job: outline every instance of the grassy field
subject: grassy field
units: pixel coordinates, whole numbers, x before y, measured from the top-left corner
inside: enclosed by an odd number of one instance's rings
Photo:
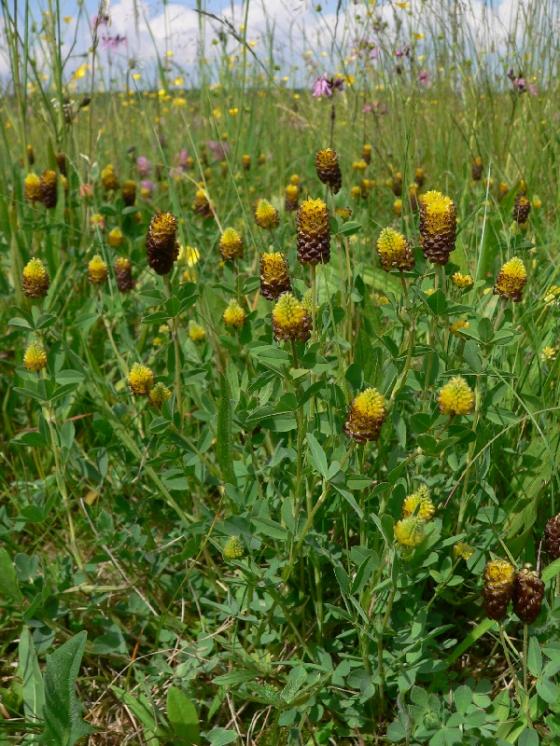
[[[277,4],[185,4],[197,23],[194,63],[173,54],[173,25],[183,6],[162,4],[165,34],[140,3],[126,37],[107,6],[76,5],[74,19],[54,0],[44,4],[3,1],[0,124],[0,744],[198,746],[292,744],[552,745],[560,743],[560,613],[559,396],[560,8],[555,0],[495,4],[391,2],[306,7],[302,28],[280,23]],[[133,38],[140,33],[152,41],[143,62]]]

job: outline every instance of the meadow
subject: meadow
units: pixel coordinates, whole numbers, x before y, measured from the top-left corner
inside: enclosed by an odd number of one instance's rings
[[[560,7],[555,0],[492,3],[372,2],[305,5],[304,27],[280,23],[277,4],[162,3],[163,37],[149,7],[132,1],[128,27],[107,4],[76,3],[72,18],[65,4],[2,1],[0,138],[0,743],[175,746],[366,744],[529,746],[560,744],[560,608],[559,403]],[[185,10],[194,20],[194,62],[173,51],[173,25]],[[133,40],[142,32],[151,52],[143,61]]]

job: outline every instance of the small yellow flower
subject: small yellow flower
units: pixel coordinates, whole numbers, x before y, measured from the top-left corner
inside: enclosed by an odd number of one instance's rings
[[[402,213],[402,199],[398,198],[394,200],[393,205],[393,210],[394,214],[398,217],[400,217]]]
[[[472,287],[474,280],[470,274],[463,274],[459,272],[455,272],[451,277],[453,284],[457,287],[461,289],[466,289]]]
[[[228,111],[229,115],[233,117],[237,116],[239,113],[239,108],[235,107],[232,107],[228,109]]]
[[[114,227],[107,235],[107,241],[109,245],[113,248],[119,248],[124,242],[124,236],[121,229],[118,227]]]
[[[353,162],[352,164],[352,168],[354,171],[363,172],[367,169],[367,163],[364,159],[360,159],[358,160]]]
[[[45,368],[47,364],[47,356],[44,348],[40,343],[34,342],[29,344],[25,351],[23,361],[26,369],[31,372],[39,372]]]
[[[50,281],[48,273],[42,261],[35,257],[30,260],[25,266],[22,273],[23,277],[22,285],[26,296],[32,298],[37,298],[44,297],[48,290]]]
[[[224,231],[220,239],[219,246],[220,252],[224,261],[231,261],[243,257],[243,241],[241,236],[238,231],[231,227],[227,227]]]
[[[167,401],[171,398],[172,393],[170,389],[162,383],[158,382],[150,389],[149,394],[149,399],[152,404],[157,407],[160,407]]]
[[[231,300],[230,302],[224,311],[223,316],[223,320],[226,326],[236,328],[240,328],[244,325],[246,318],[246,312],[236,300]]]
[[[560,299],[560,286],[556,285],[551,285],[549,289],[545,292],[544,300],[545,304],[549,305],[555,303],[557,303]]]
[[[105,190],[109,191],[118,189],[119,185],[118,179],[115,172],[113,164],[109,164],[103,168],[100,176],[102,184]]]
[[[289,292],[286,292],[281,295],[272,312],[272,322],[274,334],[277,340],[298,340],[305,341],[309,338],[311,331],[311,318],[302,303]]]
[[[188,331],[190,339],[195,343],[199,343],[203,341],[206,337],[206,331],[201,325],[196,322],[191,320],[188,327]]]
[[[88,262],[88,278],[92,284],[101,284],[106,281],[108,273],[108,268],[106,263],[100,255],[96,255]]]
[[[222,553],[224,560],[236,560],[241,558],[244,554],[244,547],[239,536],[229,536],[223,548]]]
[[[453,201],[447,196],[437,191],[433,190],[427,192],[419,198],[423,209],[425,228],[426,233],[430,235],[439,235],[444,233],[449,230],[449,222],[454,219],[455,209]]]
[[[389,227],[382,230],[377,242],[377,252],[382,266],[385,271],[390,271],[391,269],[410,270],[414,265],[414,258],[408,242],[404,235]]]
[[[36,174],[31,172],[26,175],[24,182],[24,194],[26,201],[34,203],[41,200],[41,178]]]
[[[494,293],[500,295],[505,298],[518,302],[522,299],[522,293],[527,280],[527,272],[523,261],[518,257],[514,257],[503,265],[496,279],[494,289]]]
[[[532,207],[537,210],[542,208],[542,200],[536,195],[534,195],[532,201]]]
[[[173,103],[172,105],[177,108],[182,108],[186,106],[187,104],[187,100],[183,97],[178,97],[174,98]]]
[[[128,384],[134,395],[143,396],[147,396],[154,385],[154,375],[152,370],[148,367],[142,364],[134,363],[128,375]]]
[[[455,376],[439,390],[438,400],[440,411],[444,414],[453,416],[456,415],[466,415],[473,411],[475,400],[475,396],[473,391],[462,376]]]
[[[425,521],[431,520],[435,512],[435,507],[431,499],[429,490],[425,485],[421,485],[416,491],[406,497],[403,503],[403,517],[414,515]]]
[[[351,404],[346,420],[344,428],[346,434],[351,438],[359,442],[364,442],[370,440],[377,440],[383,423],[386,417],[385,401],[383,395],[376,389],[372,387],[366,389],[355,397]]]
[[[462,559],[466,561],[474,554],[474,548],[467,543],[461,541],[454,544],[453,549],[453,556],[457,559]]]
[[[449,331],[453,334],[457,336],[461,336],[461,332],[463,329],[467,329],[471,326],[468,321],[464,319],[459,319],[452,323],[449,327]]]
[[[271,205],[266,199],[259,199],[255,209],[255,220],[258,226],[264,229],[271,229],[276,228],[279,224],[279,217],[278,210]]]
[[[90,225],[93,229],[97,228],[104,231],[105,225],[105,219],[103,215],[99,213],[93,213],[90,217]]]
[[[394,530],[394,535],[397,542],[402,546],[409,549],[414,548],[421,544],[425,536],[425,522],[416,516],[412,515],[399,520],[395,525]]]
[[[550,346],[546,346],[542,348],[541,356],[544,362],[549,362],[555,360],[558,352],[557,348]]]

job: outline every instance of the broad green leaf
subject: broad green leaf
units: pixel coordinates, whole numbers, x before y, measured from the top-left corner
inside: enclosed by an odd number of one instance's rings
[[[174,743],[178,746],[196,746],[200,743],[199,720],[195,706],[191,700],[177,687],[171,687],[168,692],[167,697],[167,715],[175,736]]]
[[[44,682],[45,694],[44,717],[45,721],[44,742],[50,746],[72,746],[92,730],[81,718],[81,706],[76,696],[75,687],[87,638],[87,631],[82,631],[73,637],[48,656]]]
[[[309,448],[309,452],[312,463],[315,468],[324,479],[328,479],[328,462],[324,451],[320,444],[312,433],[308,433],[306,437]]]
[[[29,629],[25,626],[21,632],[18,650],[18,674],[22,684],[24,711],[26,719],[33,723],[38,723],[42,720],[45,698],[43,681],[33,641]],[[29,743],[39,742],[39,738],[31,733],[28,739]]]
[[[22,596],[18,583],[15,568],[9,554],[6,549],[0,547],[0,597],[13,602],[17,602],[21,600]]]

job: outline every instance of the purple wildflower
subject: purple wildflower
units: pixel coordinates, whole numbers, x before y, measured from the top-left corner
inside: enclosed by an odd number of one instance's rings
[[[140,181],[140,193],[143,198],[148,199],[152,197],[154,190],[155,186],[153,181],[147,179]]]
[[[177,166],[183,170],[187,170],[189,159],[189,152],[184,148],[179,151],[176,157]]]
[[[419,84],[426,87],[429,86],[430,82],[430,76],[428,71],[426,70],[420,70],[418,76],[418,80]]]
[[[312,89],[312,96],[320,98],[323,97],[331,97],[333,94],[333,88],[332,83],[324,73],[314,82]]]
[[[116,50],[122,45],[127,43],[127,37],[119,34],[115,35],[116,36],[106,35],[102,36],[101,39],[102,44],[105,49]]]
[[[209,140],[206,144],[209,149],[216,160],[221,161],[225,160],[229,152],[229,144],[226,142],[224,142]]]
[[[152,164],[146,156],[138,156],[136,163],[137,170],[140,177],[147,177],[150,173]]]

